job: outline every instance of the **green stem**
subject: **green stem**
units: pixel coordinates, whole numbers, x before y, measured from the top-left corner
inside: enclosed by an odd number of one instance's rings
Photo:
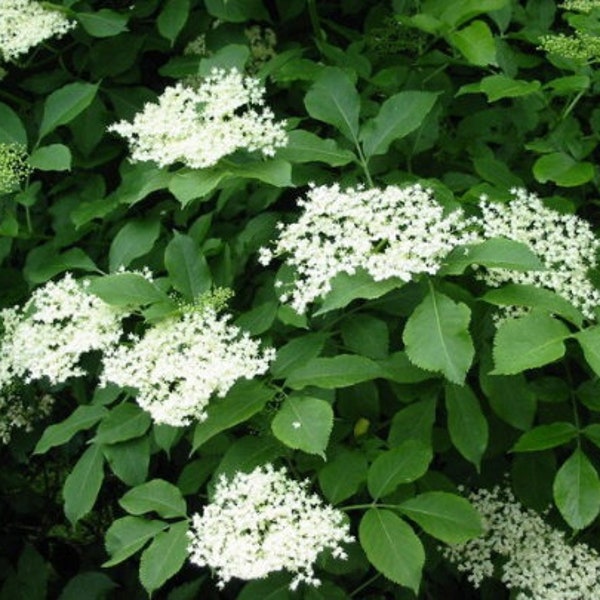
[[[584,90],[581,90],[565,108],[561,116],[561,120],[564,120],[571,112],[575,107],[584,94]]]
[[[359,142],[355,137],[355,145],[357,149],[359,160],[365,174],[366,179],[369,187],[372,188],[374,187],[373,181],[368,167],[368,163],[365,157]]]
[[[320,25],[320,21],[317,10],[316,5],[316,0],[307,0],[307,5],[309,16],[316,40],[319,42],[325,42],[325,37],[323,31]]]
[[[379,578],[381,577],[381,573],[377,573],[350,593],[349,595],[350,597],[354,597],[360,592],[369,586],[375,581]]]
[[[398,505],[386,504],[378,504],[375,502],[368,504],[360,504],[341,507],[340,506],[340,510],[344,511],[361,510],[367,510],[373,508],[380,508],[396,510],[398,509]]]

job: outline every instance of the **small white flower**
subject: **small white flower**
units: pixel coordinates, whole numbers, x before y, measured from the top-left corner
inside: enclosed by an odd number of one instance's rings
[[[469,498],[482,517],[486,532],[482,537],[471,540],[463,544],[446,548],[443,553],[460,571],[468,574],[469,580],[477,589],[485,579],[493,576],[497,557],[501,559],[500,579],[509,589],[518,591],[517,600],[595,600],[600,598],[600,554],[582,542],[572,545],[567,542],[564,533],[552,527],[534,510],[523,507],[515,498],[510,490],[497,487],[490,491],[482,489],[472,493]]]
[[[84,371],[79,365],[80,355],[92,351],[105,351],[117,344],[121,334],[121,319],[124,312],[116,310],[91,293],[85,291],[85,287],[80,284],[68,274],[59,282],[49,282],[34,291],[30,298],[22,308],[10,308],[0,311],[0,318],[4,331],[0,343],[0,389],[16,378],[28,382],[45,378],[55,385],[65,381],[69,378],[84,375]]]
[[[34,47],[50,37],[60,37],[74,27],[76,23],[67,19],[61,12],[47,8],[32,0],[0,0],[0,56],[5,60],[12,60],[28,52],[30,48]]]
[[[273,249],[262,249],[259,254],[261,264],[266,265],[277,255],[285,255],[285,262],[294,268],[296,277],[291,294],[291,306],[299,313],[305,312],[308,304],[326,295],[331,290],[331,280],[340,273],[354,274],[359,269],[364,269],[377,281],[395,277],[407,282],[420,273],[434,274],[439,268],[445,256],[455,247],[476,239],[467,231],[468,223],[459,210],[444,214],[444,208],[433,199],[431,191],[417,185],[401,188],[392,185],[384,189],[342,189],[336,184],[331,186],[311,187],[306,199],[297,203],[305,210],[298,221],[281,227],[279,237]],[[288,294],[283,294],[280,301],[286,302]]]
[[[239,378],[249,379],[266,371],[275,354],[273,349],[259,351],[259,344],[235,326],[229,324],[230,316],[219,317],[214,309],[209,306],[184,313],[181,317],[169,318],[150,328],[142,338],[133,338],[130,346],[122,345],[113,349],[104,359],[104,368],[101,378],[101,386],[111,382],[120,386],[136,388],[138,404],[150,413],[155,422],[178,426],[188,425],[193,419],[203,421],[206,417],[206,408],[212,394],[223,397]]]
[[[277,148],[284,146],[288,142],[283,123],[275,122],[273,111],[263,107],[265,90],[257,79],[245,77],[237,70],[213,69],[212,73],[197,86],[178,84],[166,88],[156,103],[147,103],[142,111],[134,116],[133,122],[121,121],[110,126],[108,130],[113,131],[127,139],[130,145],[132,161],[153,161],[162,167],[180,162],[194,169],[209,167],[217,163],[219,159],[241,148],[251,152],[259,151],[265,156],[273,156]]]
[[[230,481],[224,476],[218,481],[212,501],[204,508],[202,515],[197,514],[192,517],[189,551],[191,561],[200,566],[208,566],[216,572],[221,588],[232,578],[247,580],[265,578],[270,572],[286,570],[294,574],[290,589],[295,589],[302,582],[312,585],[320,584],[314,573],[314,563],[321,552],[329,548],[334,558],[347,558],[341,544],[353,541],[342,512],[324,504],[319,497],[306,491],[308,483],[291,480],[284,469],[277,470],[271,465],[256,468],[248,474],[238,472]]]

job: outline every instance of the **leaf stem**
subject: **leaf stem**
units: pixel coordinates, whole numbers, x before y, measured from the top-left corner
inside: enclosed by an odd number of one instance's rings
[[[317,10],[316,5],[316,0],[307,0],[307,5],[309,16],[316,40],[319,42],[325,42],[325,37],[323,31],[320,25],[320,21]]]

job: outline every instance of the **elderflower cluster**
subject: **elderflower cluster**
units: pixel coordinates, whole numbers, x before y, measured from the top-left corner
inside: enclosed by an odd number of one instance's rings
[[[560,6],[563,10],[574,11],[585,13],[589,13],[594,9],[600,7],[600,0],[565,0]]]
[[[444,554],[460,571],[468,574],[468,578],[477,589],[483,580],[494,575],[496,562],[501,564],[501,580],[509,589],[519,591],[516,600],[588,600],[600,598],[600,554],[582,542],[571,546],[565,538],[564,533],[548,525],[538,513],[522,506],[508,489],[496,487],[492,490],[480,490],[471,494],[469,498],[481,515],[486,532],[482,537],[445,549]]]
[[[111,382],[123,387],[131,387],[137,389],[137,402],[145,410],[149,412],[155,422],[178,426],[188,425],[193,418],[201,422],[207,418],[206,408],[212,394],[222,397],[239,378],[249,379],[266,371],[275,354],[274,349],[268,349],[261,353],[258,343],[237,327],[229,324],[230,316],[219,317],[215,309],[210,306],[201,306],[185,312],[180,316],[168,318],[149,329],[143,337],[132,337],[130,346],[120,345],[105,356],[101,385]]]
[[[28,156],[26,148],[23,145],[15,143],[0,143],[0,194],[10,193],[19,187],[22,181],[28,177],[32,170],[28,162]]]
[[[505,204],[493,202],[483,199],[480,203],[482,217],[476,220],[482,231],[484,238],[503,237],[526,244],[539,258],[546,270],[540,271],[517,271],[508,269],[492,268],[479,272],[479,277],[492,287],[498,287],[506,283],[529,284],[552,290],[578,307],[587,318],[594,319],[594,308],[600,305],[600,293],[588,277],[588,270],[597,265],[597,253],[600,248],[600,241],[595,236],[589,224],[575,215],[565,215],[546,207],[538,197],[522,189],[514,189],[514,200]]]
[[[162,167],[180,162],[194,169],[209,167],[217,163],[220,158],[241,149],[252,152],[259,151],[265,156],[273,156],[276,149],[287,144],[287,135],[281,122],[275,122],[272,110],[264,106],[265,89],[257,79],[243,76],[237,69],[226,70],[214,68],[209,77],[202,80],[197,86],[178,84],[166,88],[156,103],[147,103],[142,111],[134,116],[133,122],[121,121],[110,126],[109,130],[117,133],[129,141],[133,161],[153,161]]]
[[[85,284],[81,285],[68,274],[59,282],[50,282],[35,290],[22,308],[14,307],[0,311],[0,321],[3,331],[0,341],[0,390],[14,380],[32,381],[47,378],[52,385],[61,383],[72,377],[84,375],[84,371],[79,365],[80,356],[91,351],[105,351],[117,343],[121,334],[121,314],[100,299],[85,290]]]
[[[288,225],[279,224],[280,234],[274,249],[261,248],[259,261],[266,266],[277,255],[285,254],[287,264],[293,267],[296,273],[296,281],[291,292],[291,305],[299,313],[304,312],[308,304],[326,295],[331,289],[331,280],[340,273],[353,274],[362,268],[378,281],[394,277],[406,282],[421,273],[435,274],[440,267],[445,256],[456,246],[473,241],[474,236],[467,231],[468,223],[460,209],[445,215],[443,207],[434,200],[431,192],[417,184],[404,188],[392,186],[382,189],[342,189],[336,184],[331,186],[312,187],[306,200],[297,202],[304,210],[299,220]],[[285,292],[280,301],[287,301],[290,297]]]
[[[600,56],[600,38],[597,34],[580,31],[576,31],[573,35],[568,35],[563,33],[547,35],[540,38],[540,48],[546,52],[552,54],[568,59],[583,62],[599,60]]]
[[[27,52],[33,47],[47,39],[55,36],[60,37],[77,25],[65,17],[61,12],[47,8],[32,0],[1,0],[0,5],[0,56],[6,61],[14,59]]]
[[[321,582],[315,577],[313,565],[321,551],[329,549],[334,558],[347,558],[341,544],[353,541],[342,512],[324,504],[319,497],[307,491],[307,482],[298,482],[289,478],[285,469],[277,470],[270,464],[256,468],[249,474],[237,472],[230,482],[224,475],[219,480],[211,503],[205,506],[203,513],[194,515],[190,532],[189,560],[200,566],[208,566],[216,571],[221,589],[232,577],[246,580],[263,578],[272,572],[285,569],[295,575],[290,587],[293,591],[302,582],[316,586]]]
[[[32,431],[34,422],[42,419],[50,414],[54,402],[54,398],[47,394],[39,398],[30,399],[12,390],[2,390],[0,393],[0,443],[7,444],[10,442],[14,430],[22,429],[28,432]]]

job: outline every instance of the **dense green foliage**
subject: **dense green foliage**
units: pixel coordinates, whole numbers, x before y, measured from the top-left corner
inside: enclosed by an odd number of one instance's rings
[[[444,557],[442,548],[481,535],[480,518],[466,499],[468,490],[507,483],[524,505],[546,513],[546,521],[600,551],[600,327],[593,316],[551,290],[513,282],[496,288],[475,275],[479,267],[544,270],[539,257],[526,245],[498,237],[451,252],[436,275],[375,281],[364,271],[336,276],[332,291],[300,314],[280,300],[276,280],[291,282],[292,275],[277,256],[267,267],[258,261],[260,247],[273,247],[280,223],[298,220],[297,198],[306,197],[310,184],[376,187],[422,183],[448,211],[459,207],[476,216],[481,195],[508,203],[512,187],[535,191],[558,214],[577,214],[598,229],[600,113],[593,38],[600,34],[600,7],[587,12],[568,10],[551,0],[153,0],[53,0],[76,27],[3,64],[6,73],[0,83],[0,144],[10,145],[0,168],[0,309],[26,302],[35,288],[68,272],[91,281],[89,289],[106,303],[130,312],[124,326],[134,333],[170,317],[211,290],[232,289],[227,305],[236,325],[278,352],[266,375],[238,381],[224,397],[210,400],[206,420],[178,427],[156,423],[136,402],[135,389],[98,385],[102,364],[94,351],[82,359],[87,374],[53,386],[46,378],[23,384],[19,393],[34,403],[48,393],[55,399],[51,410],[28,431],[16,430],[1,448],[0,599],[161,598],[317,599],[508,598],[500,579],[487,579],[479,591]],[[317,569],[322,586],[289,591],[285,572],[252,582],[233,580],[221,591],[208,571],[187,562],[187,520],[207,503],[218,478],[271,462],[286,466],[296,479],[307,479],[325,501],[347,512],[354,538],[345,561],[320,557]],[[126,142],[106,127],[132,117],[176,81],[207,76],[213,67],[245,69],[266,84],[266,103],[285,124],[290,140],[271,157],[239,151],[205,168],[131,161]],[[276,32],[275,52],[259,55],[244,30],[256,24]],[[516,305],[534,310],[495,323],[497,307]],[[578,43],[578,55],[546,40],[561,33]],[[200,35],[205,36],[201,53],[184,51]],[[146,267],[155,274],[152,282],[138,273]]]

